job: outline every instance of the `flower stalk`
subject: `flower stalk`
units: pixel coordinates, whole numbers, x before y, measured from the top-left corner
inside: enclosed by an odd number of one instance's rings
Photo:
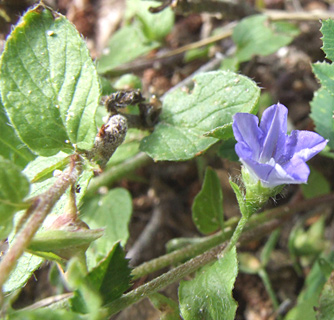
[[[172,265],[179,263],[200,254],[229,239],[232,235],[240,219],[236,219],[232,218],[225,222],[225,230],[210,236],[204,237],[202,242],[189,245],[185,247],[144,263],[135,268],[132,272],[133,279],[135,280],[139,278]],[[251,216],[244,228],[245,232],[254,230],[257,226],[268,223],[271,221],[281,221],[281,224],[287,219],[293,215],[301,211],[312,208],[325,203],[332,206],[334,203],[334,194],[331,194],[310,199],[297,203],[285,205],[280,207],[265,211],[261,213]]]

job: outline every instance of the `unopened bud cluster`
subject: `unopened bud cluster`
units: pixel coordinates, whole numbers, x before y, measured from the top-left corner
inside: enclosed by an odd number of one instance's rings
[[[88,158],[94,158],[100,166],[101,168],[105,167],[110,158],[116,150],[123,142],[125,138],[127,131],[128,127],[127,120],[123,115],[118,114],[112,116],[108,119],[107,123],[102,126],[97,135],[95,139],[94,146],[89,153]]]

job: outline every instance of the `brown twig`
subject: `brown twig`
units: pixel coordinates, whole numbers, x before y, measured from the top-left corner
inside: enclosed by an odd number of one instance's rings
[[[51,211],[53,207],[67,189],[70,186],[76,182],[81,172],[81,158],[77,155],[73,155],[71,158],[70,167],[66,170],[63,173],[47,191],[33,199],[33,203],[34,209],[29,220],[25,224],[15,238],[14,242],[10,247],[8,252],[3,257],[0,264],[0,288],[2,293],[2,288],[10,273],[14,268],[18,259],[19,259],[42,224],[44,220]],[[3,302],[1,296],[1,306]]]

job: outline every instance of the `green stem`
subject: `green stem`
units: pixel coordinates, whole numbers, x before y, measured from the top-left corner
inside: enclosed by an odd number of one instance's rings
[[[218,254],[227,244],[222,244],[194,258],[164,274],[141,286],[122,296],[108,305],[107,306],[110,316],[124,309],[132,304],[137,302],[149,295],[156,292],[169,285],[175,282],[179,281],[187,275],[195,271],[202,266],[207,264],[212,261],[216,260]]]
[[[192,244],[185,247],[144,263],[133,270],[132,273],[134,280],[164,268],[181,262],[189,259],[229,239],[238,223],[239,219],[237,218],[231,218],[225,224],[225,230],[204,238],[200,243]],[[325,203],[332,204],[334,203],[334,193],[331,194],[306,200],[297,203],[284,205],[252,216],[244,228],[246,231],[255,229],[259,225],[275,220],[280,221],[280,220],[284,221],[293,215],[301,211],[306,210]]]
[[[234,231],[232,236],[227,247],[225,248],[223,253],[221,254],[223,255],[231,250],[237,243],[242,233],[245,226],[249,219],[249,216],[247,215],[242,215],[235,230]]]
[[[227,245],[225,242],[213,248],[175,268],[164,274],[137,288],[122,296],[106,306],[110,312],[110,316],[118,312],[152,294],[175,282],[179,281],[186,276],[194,272],[199,268],[209,263],[218,259],[221,252],[223,252]],[[271,232],[280,225],[280,221],[272,221],[271,225],[265,224],[255,227],[254,230],[243,234],[240,240],[241,244],[247,243],[253,238],[261,237]]]
[[[112,167],[108,170],[104,172],[100,175],[91,180],[85,195],[86,198],[93,196],[98,189],[103,186],[109,186],[118,180],[140,167],[151,163],[152,159],[142,152],[140,152],[135,156],[119,164]]]
[[[274,309],[275,311],[278,309],[279,305],[277,298],[272,287],[271,282],[269,278],[267,273],[264,268],[261,268],[258,273],[258,274],[262,280],[266,290],[273,304]]]
[[[132,271],[133,280],[137,279],[153,272],[161,269],[170,265],[179,263],[190,259],[222,243],[230,238],[232,234],[234,229],[238,222],[238,218],[233,218],[228,220],[225,224],[225,229],[213,235],[203,238],[201,242],[194,244],[188,245],[185,247],[144,263],[136,268]]]

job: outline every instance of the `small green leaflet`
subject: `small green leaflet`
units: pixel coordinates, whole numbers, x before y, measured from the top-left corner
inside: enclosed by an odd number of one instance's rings
[[[97,266],[89,272],[83,280],[83,285],[89,288],[100,295],[102,299],[102,305],[105,305],[120,297],[130,286],[131,275],[131,270],[128,266],[128,261],[125,257],[125,253],[119,243],[118,241],[103,260],[101,260]],[[80,288],[75,292],[73,299],[71,299],[71,303],[73,310],[82,313],[86,313],[89,311],[86,306],[90,302],[85,300]]]
[[[71,152],[76,148],[81,149],[88,149],[92,147],[96,131],[94,117],[100,93],[99,83],[96,71],[84,41],[71,23],[63,16],[51,11],[41,4],[27,12],[21,19],[8,38],[1,58],[0,75],[0,86],[3,103],[10,120],[22,141],[27,144],[29,148],[39,155],[50,156],[62,151]]]
[[[237,304],[232,296],[232,292],[238,271],[237,254],[234,246],[232,250],[227,253],[221,258],[210,266],[203,267],[196,275],[194,279],[189,281],[181,281],[179,289],[179,297],[181,314],[184,320],[215,320],[219,319],[230,320],[234,320]]]
[[[167,34],[172,30],[174,23],[174,14],[171,8],[167,7],[162,11],[158,13],[151,13],[149,10],[150,7],[156,7],[157,3],[154,1],[128,0],[126,1],[127,7],[126,12],[126,16],[128,20],[134,16],[136,16],[139,20],[142,25],[142,29],[147,38],[151,40],[162,41]]]
[[[139,148],[155,160],[161,160],[178,161],[191,159],[207,150],[207,149],[218,141],[215,136],[209,137],[214,130],[223,126],[231,137],[232,133],[232,117],[237,112],[257,113],[256,104],[259,98],[260,90],[252,80],[243,76],[227,71],[217,71],[200,74],[194,78],[195,86],[190,94],[184,90],[177,90],[167,95],[164,100],[160,121],[151,135],[143,139]]]
[[[219,229],[219,228],[223,229],[224,222],[223,215],[223,197],[222,190],[219,178],[215,171],[209,167],[206,170],[204,179],[201,191],[197,194],[194,200],[192,208],[192,217],[195,224],[198,230],[204,234],[208,234],[213,232]]]
[[[286,22],[272,22],[268,21],[268,17],[264,15],[255,15],[245,18],[234,28],[232,38],[237,47],[236,56],[240,63],[249,60],[256,55],[265,56],[274,53],[279,49],[289,44],[299,33],[298,28],[291,24]]]
[[[108,47],[104,50],[104,54],[100,58],[97,64],[97,68],[98,72],[102,74],[110,72],[116,67],[127,62],[129,62],[140,56],[144,55],[148,53],[159,46],[158,42],[147,39],[145,35],[138,24],[132,24],[134,25],[125,26],[116,32],[115,33],[110,40]]]
[[[121,241],[124,246],[129,236],[128,226],[132,213],[132,199],[130,194],[127,190],[120,188],[116,188],[109,191],[106,195],[89,199],[84,203],[81,209],[82,214],[81,219],[88,224],[91,229],[105,228],[104,235],[100,238],[93,242],[87,251],[87,263],[90,268],[95,266],[97,262],[106,256],[109,250],[117,241]]]

